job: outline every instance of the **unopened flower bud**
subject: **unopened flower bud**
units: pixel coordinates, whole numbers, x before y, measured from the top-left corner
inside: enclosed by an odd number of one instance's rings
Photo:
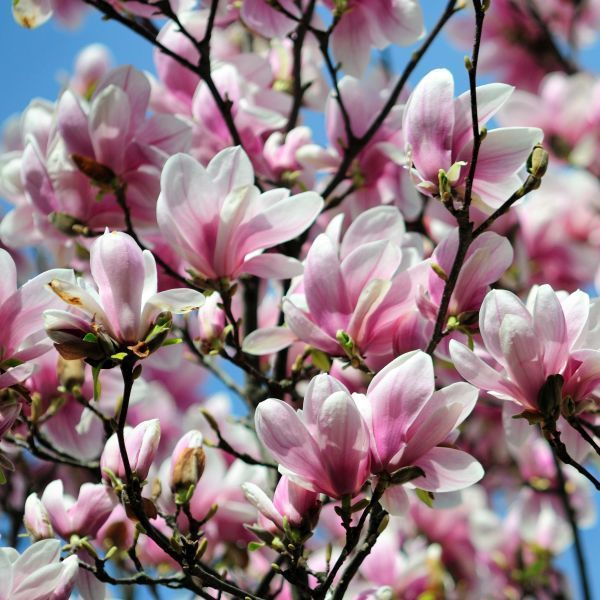
[[[36,493],[32,493],[28,497],[25,503],[23,523],[27,531],[35,541],[43,539],[53,538],[54,534],[47,511]]]
[[[204,470],[206,457],[202,446],[203,440],[202,435],[199,431],[193,430],[183,436],[177,444],[173,452],[170,471],[171,473],[170,481],[171,489],[174,493],[185,490],[194,485],[198,482],[202,475]]]
[[[528,171],[535,179],[541,179],[546,172],[548,165],[549,157],[547,152],[541,145],[536,145],[529,158],[528,165]]]
[[[214,293],[207,297],[205,303],[198,311],[198,334],[196,339],[200,342],[202,352],[209,353],[213,348],[218,349],[219,343],[222,339],[226,323],[225,314],[223,310],[219,305],[222,301],[218,293]]]
[[[126,450],[132,471],[141,479],[146,479],[155,456],[160,439],[160,424],[157,418],[141,423],[134,428],[126,428],[124,433]],[[126,476],[119,447],[117,435],[113,434],[106,444],[101,459],[100,464],[103,471],[107,469],[122,479]],[[108,475],[104,472],[104,477],[108,480]]]

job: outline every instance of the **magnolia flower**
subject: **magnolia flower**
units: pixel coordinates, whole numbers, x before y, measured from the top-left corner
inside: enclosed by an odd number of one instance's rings
[[[154,258],[148,250],[142,251],[130,236],[121,232],[111,232],[107,231],[91,246],[90,257],[91,275],[97,286],[98,291],[82,279],[76,284],[61,278],[54,278],[49,284],[50,289],[74,308],[71,312],[57,310],[45,311],[44,316],[46,330],[59,352],[66,358],[78,358],[87,356],[94,344],[83,340],[86,332],[100,336],[105,334],[119,346],[133,347],[146,339],[163,313],[183,313],[196,309],[204,303],[204,297],[201,293],[187,289],[174,289],[157,293],[157,273]],[[139,350],[140,354],[148,353],[151,349],[147,347]]]
[[[39,275],[24,284],[21,288],[17,289],[17,277],[16,266],[10,254],[4,250],[0,249],[0,311],[0,322],[2,326],[0,330],[0,389],[22,382],[33,373],[34,365],[27,362],[47,352],[51,347],[43,332],[42,312],[57,305],[56,300],[44,290],[45,285],[56,278],[62,279],[71,286],[74,279],[72,271],[65,269],[53,269]],[[2,421],[16,409],[8,410],[6,406],[0,421],[0,430]]]
[[[318,215],[323,205],[321,197],[312,191],[290,196],[288,189],[275,189],[261,194],[254,185],[254,173],[248,157],[240,147],[225,149],[213,158],[206,169],[189,155],[177,154],[168,160],[162,173],[160,194],[157,207],[157,218],[162,234],[182,255],[201,276],[213,280],[225,277],[233,279],[244,273],[265,277],[285,278],[300,274],[302,269],[299,262],[280,254],[261,252],[266,249],[294,238],[308,228]]]
[[[485,348],[497,365],[496,369],[485,362],[471,350],[455,340],[451,340],[449,348],[451,357],[458,372],[469,382],[496,397],[514,402],[527,411],[537,412],[542,409],[539,404],[541,390],[550,375],[560,375],[564,378],[563,395],[569,395],[576,404],[586,399],[600,384],[600,353],[596,350],[578,349],[576,342],[585,329],[589,311],[589,297],[584,292],[578,291],[568,296],[558,296],[548,284],[533,289],[526,306],[517,296],[505,290],[493,290],[486,297],[481,307],[479,319],[479,327]]]
[[[153,419],[139,424],[134,428],[126,427],[124,431],[125,445],[128,459],[133,473],[143,480],[147,477],[157,451],[161,432],[159,419]],[[109,479],[107,469],[116,476],[124,479],[126,474],[119,447],[117,434],[115,432],[107,442],[101,457],[100,464],[104,478]]]
[[[477,389],[465,383],[457,383],[436,391],[432,358],[420,350],[401,355],[379,372],[370,383],[366,396],[355,395],[370,429],[371,438],[372,472],[377,473],[385,472],[391,474],[403,467],[418,466],[425,475],[412,481],[413,485],[432,492],[447,492],[460,490],[477,482],[483,475],[482,466],[472,456],[461,450],[448,446],[448,442],[453,441],[452,432],[464,421],[474,408],[478,395]],[[386,492],[386,504],[395,514],[404,510],[408,501],[405,493],[398,485]]]
[[[369,476],[370,458],[368,429],[354,400],[345,386],[329,375],[320,375],[312,379],[306,391],[302,410],[296,411],[283,401],[271,398],[259,403],[255,414],[256,434],[280,465],[279,470],[293,482],[315,492],[321,492],[335,498],[358,493]]]
[[[113,510],[115,500],[110,490],[102,484],[85,483],[81,486],[77,500],[70,496],[64,494],[62,480],[55,480],[46,486],[41,498],[41,502],[46,511],[52,528],[56,534],[68,541],[73,534],[80,536],[95,536],[98,530]]]
[[[331,354],[344,356],[348,346],[344,347],[343,338],[348,337],[349,343],[363,356],[389,353],[393,345],[394,325],[406,309],[406,303],[412,299],[414,273],[422,268],[423,263],[416,264],[421,255],[419,249],[411,246],[415,241],[406,233],[402,217],[396,208],[380,206],[366,211],[354,220],[341,241],[339,241],[341,221],[315,239],[307,255],[303,280],[303,292],[294,290],[283,299],[283,309],[289,330],[299,339]]]
[[[454,81],[451,73],[445,69],[437,69],[432,71],[421,80],[412,93],[406,105],[403,124],[403,133],[412,174],[419,190],[431,196],[436,196],[448,192],[448,187],[459,193],[463,193],[472,155],[473,140],[470,91],[454,99]],[[478,207],[495,209],[522,185],[522,178],[519,174],[534,146],[542,140],[543,132],[536,128],[513,127],[496,129],[487,132],[480,149],[473,184],[474,202]],[[514,92],[511,86],[496,83],[477,87],[477,99],[479,127],[488,122]]]
[[[13,548],[8,547],[0,548],[0,579],[2,586],[0,593],[0,600],[69,600],[78,570],[78,560],[75,554],[60,562],[61,543],[57,540],[42,540],[30,546],[21,555]]]

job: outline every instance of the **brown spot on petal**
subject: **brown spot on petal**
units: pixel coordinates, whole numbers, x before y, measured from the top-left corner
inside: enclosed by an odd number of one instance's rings
[[[69,294],[63,290],[60,286],[60,281],[56,280],[52,280],[48,285],[52,291],[64,301],[69,304],[77,306],[82,306],[82,302],[80,298],[76,296]]]

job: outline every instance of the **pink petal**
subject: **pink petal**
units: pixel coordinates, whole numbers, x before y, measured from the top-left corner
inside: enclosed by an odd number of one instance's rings
[[[298,338],[308,344],[333,355],[339,355],[341,350],[337,341],[325,333],[317,324],[313,322],[305,312],[288,299],[284,298],[282,305],[282,309],[285,315],[285,322]]]
[[[537,288],[533,304],[533,320],[535,333],[542,342],[544,366],[548,374],[559,373],[565,367],[569,354],[569,341],[567,337],[567,328],[561,304],[557,296],[550,286],[546,284]]]
[[[352,311],[342,273],[340,267],[336,249],[326,235],[321,234],[314,241],[308,253],[305,264],[304,283],[307,302],[311,313],[317,322],[321,324],[327,333],[334,337],[338,329],[344,329],[347,319]]]
[[[532,323],[532,318],[528,310],[518,297],[506,290],[493,290],[487,294],[480,308],[479,318],[480,332],[487,351],[498,361],[504,363],[504,356],[501,345],[500,336],[500,329],[503,319],[510,314],[518,316],[523,319]]]
[[[278,463],[309,482],[318,482],[323,475],[319,450],[315,441],[311,436],[293,408],[280,400],[268,399],[258,405],[255,415],[255,421],[257,434],[262,443],[266,446]]]
[[[97,285],[102,306],[111,325],[122,341],[131,342],[139,341],[139,337],[142,333],[140,327],[142,292],[144,287],[145,267],[142,252],[132,238],[123,232],[106,232],[95,241],[91,249],[90,266],[92,275]]]
[[[479,126],[483,125],[494,116],[497,112],[508,100],[512,94],[515,88],[511,86],[501,83],[493,83],[476,87],[476,94]],[[470,91],[466,91],[454,100],[455,115],[455,119],[453,145],[453,153],[456,157],[465,145],[472,139],[472,131],[471,98]]]
[[[267,279],[290,279],[303,274],[303,266],[301,262],[296,259],[281,254],[273,253],[264,253],[249,259],[245,261],[239,270],[242,273],[246,273]]]
[[[268,327],[255,330],[245,337],[242,346],[242,350],[248,354],[261,356],[277,352],[289,346],[297,340],[296,335],[289,329],[285,327]]]
[[[359,247],[370,242],[385,240],[392,242],[399,246],[406,231],[403,217],[399,210],[392,206],[377,206],[361,213],[353,220],[345,234],[340,249],[340,255],[343,259]]]
[[[476,179],[480,181],[495,183],[502,182],[514,174],[525,165],[528,157],[535,145],[541,142],[543,138],[543,132],[536,128],[502,128],[490,131],[482,143],[477,164]],[[468,144],[460,153],[459,160],[470,160],[472,152],[471,144]],[[507,198],[511,195],[514,190],[507,190]]]
[[[479,481],[484,476],[484,471],[480,463],[470,455],[460,450],[444,447],[437,447],[430,450],[427,455],[419,460],[416,465],[423,469],[426,477],[418,478],[412,482],[416,487],[434,492],[449,492],[463,489]]]
[[[448,170],[453,162],[452,151],[452,140],[454,124],[454,103],[453,99],[454,83],[451,73],[445,69],[435,69],[426,75],[419,83],[411,95],[405,109],[404,124],[404,132],[405,138],[412,150],[412,159],[416,168],[425,181],[429,181],[437,185],[438,179],[438,173],[440,169]]]

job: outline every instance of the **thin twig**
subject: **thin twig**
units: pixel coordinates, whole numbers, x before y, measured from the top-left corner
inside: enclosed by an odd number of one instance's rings
[[[571,528],[574,543],[576,559],[583,596],[585,600],[591,600],[592,596],[591,594],[584,553],[580,538],[575,512],[571,504],[567,490],[565,477],[555,449],[553,446],[552,451],[559,486],[558,493]]]

